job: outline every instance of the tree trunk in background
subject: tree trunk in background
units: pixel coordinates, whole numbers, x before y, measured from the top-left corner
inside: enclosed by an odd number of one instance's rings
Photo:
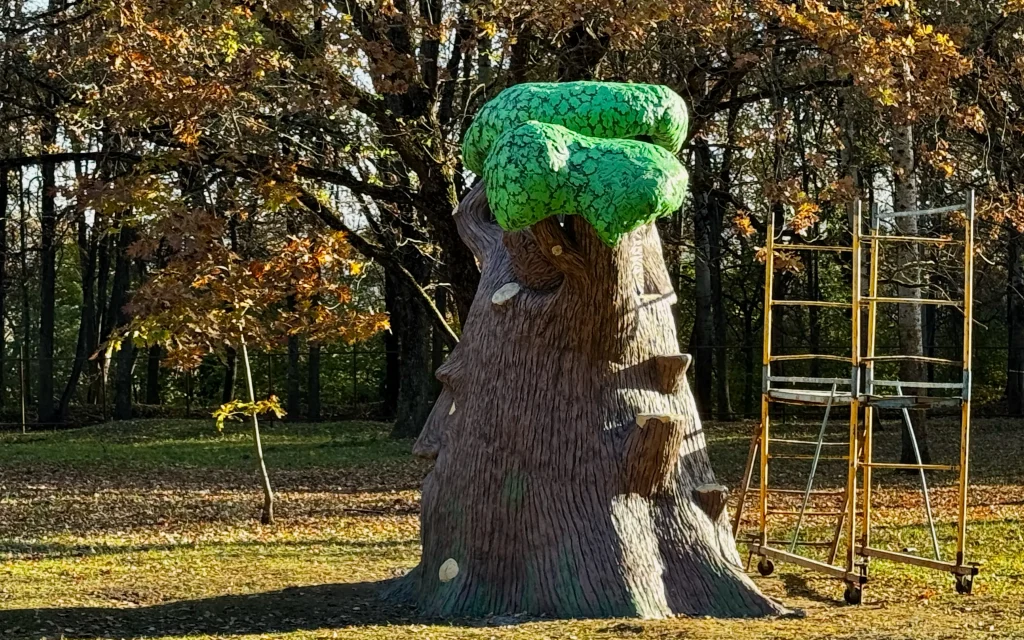
[[[816,300],[821,299],[819,272],[819,251],[809,251],[807,258],[807,290],[808,300]],[[821,328],[819,308],[811,305],[808,309],[809,327],[809,352],[815,354],[821,353]],[[821,377],[821,361],[815,358],[809,361],[809,376],[814,377]]]
[[[719,420],[727,421],[733,419],[729,378],[730,367],[728,345],[728,317],[723,287],[723,243],[725,228],[726,199],[731,193],[734,150],[736,146],[736,129],[739,107],[730,109],[727,124],[727,139],[718,176],[718,188],[712,191],[710,213],[711,231],[709,238],[711,281],[713,301],[715,356],[716,415]],[[731,98],[736,99],[735,90]]]
[[[7,232],[8,210],[10,188],[9,182],[10,172],[4,168],[0,172],[0,407],[5,406],[6,382],[5,378],[7,341],[6,334],[6,320],[7,310],[6,306],[7,276],[6,266],[8,257]]]
[[[97,279],[95,295],[95,307],[94,316],[96,327],[94,345],[89,352],[97,354],[90,368],[95,378],[94,384],[90,390],[90,401],[95,403],[107,401],[103,396],[107,368],[105,348],[100,348],[108,339],[111,328],[107,323],[109,317],[108,310],[110,301],[108,293],[111,265],[111,255],[115,237],[104,224],[102,234],[99,226],[94,233],[102,238],[97,251]]]
[[[673,293],[654,225],[647,225],[626,236],[614,249],[602,244],[590,225],[570,215],[564,231],[552,217],[522,232],[505,233],[493,222],[481,184],[475,186],[455,214],[461,236],[479,258],[484,274],[459,344],[437,374],[444,389],[413,452],[436,461],[423,483],[421,518],[422,559],[420,565],[398,583],[392,595],[410,597],[429,616],[509,615],[591,617],[698,615],[751,616],[783,613],[783,607],[761,594],[742,569],[694,405],[685,377],[686,356],[680,355],[668,297]],[[521,288],[501,305],[492,302],[493,294],[513,282]],[[556,245],[572,248],[553,258],[550,248]],[[657,301],[641,304],[641,293]]]
[[[694,166],[691,188],[693,194],[695,242],[694,259],[695,281],[695,315],[689,348],[695,359],[694,366],[695,391],[697,407],[702,417],[710,417],[713,406],[713,368],[714,310],[711,265],[711,235],[713,231],[712,219],[714,206],[711,192],[713,188],[710,161],[710,151],[705,141],[698,139],[693,142],[694,152]]]
[[[894,131],[892,150],[894,185],[894,209],[901,211],[909,211],[918,209],[918,186],[915,168],[914,133],[912,126],[898,126]],[[924,356],[924,341],[921,306],[916,304],[899,304],[898,309],[898,332],[902,355]],[[902,282],[912,285],[923,285],[918,245],[910,243],[897,243],[898,278]],[[912,410],[910,413],[922,460],[927,463],[930,459],[924,410]],[[927,377],[923,363],[904,359],[900,364],[899,378],[904,381],[922,381]],[[900,217],[895,219],[899,235],[918,236],[918,222],[916,217]],[[909,433],[904,426],[902,430],[901,462],[915,463],[914,451]],[[921,298],[921,287],[898,284],[897,295],[902,298]],[[912,393],[925,393],[924,389],[908,389]]]
[[[235,388],[237,373],[237,350],[228,344],[225,348],[224,376],[221,394],[221,403],[225,404],[235,399]],[[239,254],[240,250],[238,231],[238,217],[235,213],[229,217],[228,226],[230,247],[232,252]],[[217,197],[218,208],[223,209],[223,197]]]
[[[68,380],[61,395],[56,415],[57,421],[67,422],[71,400],[75,396],[81,376],[90,353],[89,348],[95,334],[95,293],[94,289],[97,253],[97,239],[95,231],[90,234],[86,218],[86,211],[80,195],[76,209],[76,234],[79,257],[79,269],[82,291],[82,303],[80,309],[79,328],[73,364]],[[76,163],[76,177],[82,178],[80,163]]]
[[[301,420],[301,399],[299,337],[295,335],[289,335],[287,341],[287,349],[286,390],[286,404],[285,409],[288,415],[287,419],[291,421]],[[294,299],[289,304],[294,307]]]
[[[95,352],[96,356],[90,367],[95,379],[95,383],[90,393],[91,399],[107,404],[109,394],[107,386],[110,364],[107,360],[105,344],[113,332],[117,316],[114,304],[111,278],[112,262],[115,258],[118,242],[120,242],[121,225],[130,217],[131,209],[114,212],[111,216],[97,211],[93,226],[93,237],[100,239],[96,260],[97,280],[95,294],[95,336],[91,338],[90,355]],[[99,167],[100,179],[106,182],[112,180],[114,175],[128,168],[122,161],[103,162]],[[103,149],[115,153],[121,150],[122,142],[120,137],[106,129],[101,133]],[[107,409],[103,406],[104,416]]]
[[[756,375],[755,368],[754,343],[755,341],[753,320],[754,316],[754,304],[747,302],[743,310],[744,377],[743,412],[745,417],[750,418],[755,417],[754,409],[756,392],[754,380]]]
[[[783,163],[785,154],[784,121],[784,103],[778,92],[777,83],[772,83],[772,93],[770,103],[773,114],[772,153],[772,175],[776,185],[783,184]],[[771,355],[786,353],[785,333],[783,331],[784,307],[766,307],[762,301],[762,323],[770,319],[771,326],[769,339],[771,347]],[[784,206],[780,200],[778,192],[769,193],[770,197],[768,216],[770,225],[766,224],[766,231],[770,227],[775,235],[772,243],[778,243],[779,236],[785,229],[786,222]],[[772,300],[785,299],[790,274],[785,271],[777,271],[773,274],[771,296]],[[785,376],[788,363],[780,361],[769,367],[772,376]],[[773,73],[778,76],[777,59],[773,56],[771,62]],[[784,412],[785,405],[779,408]]]
[[[419,434],[435,400],[434,389],[430,374],[431,356],[431,320],[426,314],[422,305],[416,303],[415,295],[402,279],[395,283],[396,298],[394,311],[389,310],[393,330],[398,338],[399,384],[396,408],[396,421],[391,435],[398,438],[413,437]],[[407,269],[422,282],[429,276],[430,267],[421,256],[405,257]]]
[[[855,190],[853,200],[864,197],[864,173],[868,174],[868,184],[873,180],[870,169],[866,171],[862,170],[862,160],[858,151],[858,141],[860,137],[858,126],[859,119],[852,106],[853,102],[846,97],[844,93],[840,93],[839,111],[841,115],[843,141],[840,160],[845,175],[849,177]],[[861,356],[866,354],[868,315],[866,307],[860,311],[861,334],[860,338]],[[862,286],[861,295],[866,296],[870,273],[870,261],[865,258],[862,262],[861,278]],[[849,224],[852,228],[854,202],[847,206]],[[863,220],[867,220],[870,213],[870,205],[866,205],[862,212]],[[852,288],[852,274],[848,282]]]
[[[1009,231],[1007,305],[1007,321],[1009,340],[1008,350],[1006,395],[1008,403],[1008,412],[1014,416],[1024,416],[1024,234],[1011,227]]]
[[[28,263],[28,215],[26,203],[27,191],[24,181],[23,171],[19,168],[19,235],[20,253],[19,258],[20,266],[22,321],[22,343],[23,347],[20,351],[20,356],[23,360],[23,374],[25,382],[24,389],[25,397],[24,401],[26,405],[32,404],[31,383],[32,375],[31,371],[32,337],[31,305],[29,295],[29,283],[30,279]]]
[[[158,345],[152,345],[147,351],[147,369],[145,399],[145,403],[149,405],[157,405],[161,404],[160,391],[160,375],[161,369],[160,365],[162,357],[162,348]]]
[[[715,387],[716,401],[716,415],[719,420],[727,421],[733,418],[729,385],[728,325],[722,281],[722,250],[721,243],[723,231],[722,220],[724,207],[719,196],[714,196],[711,203],[711,233],[709,234],[710,266],[714,330]]]
[[[235,387],[237,372],[237,351],[232,347],[226,347],[224,378],[221,395],[221,403],[224,404],[229,402],[235,398]]]
[[[770,339],[773,355],[787,353],[786,333],[783,329],[784,323],[788,320],[786,307],[775,306],[765,311],[762,300],[762,328],[764,321],[764,314],[771,314],[771,332]],[[772,300],[786,299],[794,274],[787,271],[776,270],[773,279]],[[776,242],[778,244],[779,236],[786,222],[784,205],[777,201],[770,204],[770,211],[776,232]],[[776,376],[786,376],[789,362],[781,361],[771,364],[771,375]],[[786,408],[784,404],[780,409],[783,413]]]
[[[120,230],[115,248],[114,273],[111,289],[110,305],[108,310],[109,326],[116,328],[128,323],[129,318],[124,308],[128,301],[130,288],[130,261],[127,250],[134,240],[134,230],[128,227],[124,227]],[[115,357],[116,367],[114,379],[114,388],[113,419],[130,419],[132,415],[132,374],[135,358],[135,348],[130,340],[125,340]]]
[[[435,325],[432,330],[431,370],[436,371],[443,363],[446,355],[444,338],[440,335],[440,331]],[[437,287],[434,293],[434,303],[438,310],[442,315],[446,315],[447,311],[447,295],[445,289],[441,287]],[[439,382],[436,378],[432,378],[433,386],[433,395],[436,399],[441,390]]]
[[[301,399],[300,364],[300,347],[298,335],[287,335],[287,354],[285,402],[286,419],[290,421],[301,421]],[[293,236],[298,235],[298,227],[293,217],[289,217],[287,223],[288,235]],[[287,309],[294,312],[296,308],[296,296],[290,295],[287,301]]]
[[[55,245],[56,225],[56,167],[53,161],[44,161],[41,165],[42,176],[40,222],[40,303],[39,330],[37,420],[43,423],[56,421],[58,417],[54,412],[54,343],[56,275],[56,249]],[[57,141],[57,123],[55,117],[49,116],[44,119],[40,135],[40,143],[45,152]]]
[[[132,418],[132,380],[137,348],[129,341],[125,341],[121,348],[115,355],[116,365],[114,379],[114,399],[112,417],[116,420],[127,420]]]
[[[937,350],[937,334],[939,323],[940,309],[933,305],[926,305],[923,309],[923,335],[925,355],[929,357],[938,357]],[[926,373],[926,380],[929,382],[935,382],[935,365],[932,363],[926,363],[925,367]]]
[[[493,42],[492,38],[483,33],[477,40],[477,81],[485,93],[479,98],[485,102],[488,98],[487,92],[493,80],[492,61],[492,54]]]
[[[729,381],[728,324],[722,285],[722,261],[721,240],[723,231],[721,218],[723,211],[720,200],[716,197],[713,205],[712,231],[709,237],[711,253],[711,280],[714,326],[714,342],[716,405],[716,415],[719,420],[727,421],[733,419]]]
[[[309,341],[308,346],[308,359],[307,408],[306,416],[308,421],[315,422],[321,420],[321,385],[320,381],[321,367],[321,347],[319,343],[313,341]]]
[[[385,418],[392,419],[396,416],[397,410],[401,371],[401,364],[399,356],[400,341],[396,332],[396,328],[393,314],[397,313],[397,288],[401,285],[390,275],[385,272],[385,307],[391,321],[391,328],[383,333],[383,338],[385,349],[385,374],[381,384],[381,395],[383,403],[383,409],[382,414]]]

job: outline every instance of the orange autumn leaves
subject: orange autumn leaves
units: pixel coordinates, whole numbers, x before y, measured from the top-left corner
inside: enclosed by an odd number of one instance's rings
[[[797,178],[785,180],[776,185],[765,185],[766,193],[772,200],[781,204],[786,212],[785,227],[797,235],[805,236],[821,220],[822,206],[840,207],[856,198],[856,190],[850,178],[845,177],[827,185],[813,198],[802,189]],[[777,249],[773,260],[777,269],[796,273],[802,271],[803,265],[799,256],[794,252]],[[750,217],[750,211],[739,211],[732,220],[735,231],[745,237],[753,235],[756,230]],[[763,264],[767,257],[767,248],[762,246],[757,248],[755,258]]]
[[[253,348],[272,348],[289,335],[303,335],[312,342],[362,341],[389,327],[387,315],[357,303],[355,289],[364,268],[341,232],[301,237],[290,236],[278,246],[267,247],[263,258],[241,258],[220,241],[223,222],[198,213],[185,216],[173,216],[162,222],[164,245],[179,243],[165,267],[153,275],[136,293],[129,309],[134,318],[123,336],[143,345],[159,344],[167,349],[167,362],[180,369],[196,368],[206,356],[228,347],[238,348],[243,341]],[[132,248],[136,253],[147,250],[144,240]]]
[[[857,13],[843,10],[820,0],[793,3],[774,0],[759,0],[764,14],[775,16],[780,24],[807,39],[832,57],[841,72],[851,76],[855,85],[897,122],[910,124],[925,115],[952,114],[960,106],[950,88],[954,81],[970,71],[972,62],[961,51],[953,36],[924,21],[923,17],[913,10],[908,13],[898,0],[870,0],[859,4]]]

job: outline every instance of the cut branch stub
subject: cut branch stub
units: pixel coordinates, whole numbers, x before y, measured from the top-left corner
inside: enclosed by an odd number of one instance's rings
[[[521,289],[518,283],[510,282],[501,287],[492,294],[491,300],[493,305],[500,307],[504,305],[519,293]]]
[[[689,354],[660,355],[654,358],[659,391],[666,394],[673,394],[677,392],[685,380],[685,376],[692,359]]]
[[[711,520],[717,521],[724,510],[728,499],[728,488],[723,485],[715,484],[705,484],[694,489],[694,498],[703,511],[708,515]]]
[[[559,271],[567,275],[586,276],[588,272],[586,262],[582,254],[575,248],[556,218],[550,217],[539,221],[530,228],[537,245],[550,263]]]
[[[682,446],[684,434],[682,417],[673,415],[651,415],[641,414],[636,417],[636,425],[627,437],[625,449],[625,468],[627,491],[646,497],[665,491],[669,486]]]

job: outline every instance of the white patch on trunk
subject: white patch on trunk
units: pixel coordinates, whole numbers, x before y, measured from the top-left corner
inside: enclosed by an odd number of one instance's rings
[[[502,306],[519,293],[521,289],[517,283],[511,282],[504,285],[494,292],[491,299],[492,303],[497,306]]]
[[[638,414],[636,417],[636,422],[638,426],[645,427],[648,421],[653,419],[666,424],[671,422],[674,420],[683,420],[683,416],[668,414],[663,415],[649,414]]]
[[[449,558],[439,567],[439,580],[443,583],[451,582],[459,573],[459,566],[455,559]]]

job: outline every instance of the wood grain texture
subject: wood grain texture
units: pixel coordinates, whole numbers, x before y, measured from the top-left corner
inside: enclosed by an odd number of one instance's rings
[[[669,294],[652,301],[651,294],[666,294],[667,276],[653,225],[634,230],[615,247],[605,246],[586,224],[572,218],[520,232],[504,234],[491,217],[481,183],[476,185],[456,213],[457,227],[483,267],[481,283],[458,345],[436,375],[444,388],[414,450],[436,462],[424,481],[421,512],[422,560],[391,594],[411,598],[427,614],[445,616],[520,614],[566,617],[634,616],[652,618],[675,615],[758,616],[782,614],[786,609],[762,594],[744,573],[723,511],[717,518],[698,500],[696,488],[716,484],[678,346]],[[511,282],[519,283],[521,291],[498,307],[491,302],[495,291]],[[439,581],[439,568],[452,558],[460,569],[449,582]],[[665,389],[667,355],[674,384]],[[555,244],[564,247],[560,257],[549,254]]]
[[[697,502],[708,516],[710,518],[717,521],[724,512],[728,498],[728,489],[724,485],[714,484],[708,484],[697,487],[694,491],[694,496]]]

